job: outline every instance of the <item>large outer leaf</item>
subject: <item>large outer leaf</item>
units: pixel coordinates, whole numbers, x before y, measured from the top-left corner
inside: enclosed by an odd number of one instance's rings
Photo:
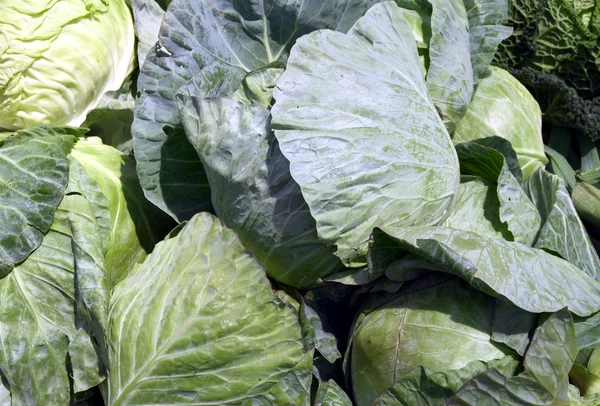
[[[522,244],[491,237],[483,237],[476,234],[454,229],[438,227],[414,227],[399,229],[389,227],[383,230],[395,239],[402,247],[446,268],[445,272],[455,274],[469,281],[472,285],[489,293],[502,296],[523,309],[533,313],[552,312],[567,307],[576,314],[586,316],[600,310],[600,284],[583,271],[566,261],[539,249],[532,248]],[[375,244],[380,230],[375,229]],[[387,245],[389,239],[383,239]]]
[[[455,202],[448,218],[444,221],[443,226],[473,232],[483,236],[495,237],[509,239],[512,237],[506,225],[501,222],[499,214],[500,204],[496,191],[496,185],[492,184],[481,178],[466,178],[460,184]]]
[[[136,263],[141,263],[154,246],[167,232],[166,227],[171,226],[170,219],[145,199],[135,172],[135,165],[133,160],[112,147],[102,144],[100,140],[96,137],[78,141],[72,152],[72,156],[84,167],[88,176],[96,182],[107,200],[107,207],[110,213],[110,222],[108,226],[108,234],[103,236],[106,245],[103,252],[106,268],[109,273],[110,288],[114,287],[120,281],[124,279]]]
[[[84,368],[97,367],[97,360],[93,360],[95,353],[88,346],[69,343],[85,341],[85,332],[76,328],[75,302],[74,255],[72,250],[71,221],[96,223],[89,202],[79,194],[66,195],[57,210],[55,220],[39,248],[7,276],[0,280],[0,304],[3,310],[0,314],[0,367],[10,385],[13,404],[67,405],[70,401],[70,385],[67,367],[67,356],[69,352],[75,375],[75,390],[84,390],[98,383],[99,377],[82,376],[77,373]],[[81,365],[78,361],[85,361],[87,365]]]
[[[40,126],[33,129],[20,131],[0,143],[0,225],[0,277],[5,276],[15,265],[23,260],[42,243],[43,234],[48,232],[53,220],[55,211],[63,196],[68,180],[68,155],[75,141],[75,137],[84,133],[80,129],[66,129]]]
[[[497,197],[499,202],[498,219],[505,223],[512,236],[504,239],[529,245],[533,244],[541,225],[540,215],[536,207],[531,201],[519,182],[521,171],[514,151],[507,140],[499,137],[488,137],[488,138],[457,144],[456,148],[461,168],[461,174],[475,175],[497,184]],[[470,231],[470,230],[459,226],[454,228]]]
[[[524,359],[524,372],[515,377],[507,377],[494,370],[489,370],[484,372],[465,384],[449,401],[447,405],[465,405],[484,404],[492,406],[515,405],[522,406],[537,406],[557,404],[569,404],[567,395],[568,375],[578,350],[572,318],[569,312],[565,309],[551,315],[536,331]]]
[[[130,3],[133,14],[135,26],[136,36],[138,40],[137,45],[137,59],[139,66],[143,66],[145,58],[148,53],[158,40],[158,36],[162,19],[164,15],[164,11],[160,4],[154,0],[131,0]]]
[[[479,84],[472,101],[466,114],[459,124],[452,137],[455,143],[463,142],[491,136],[501,136],[510,142],[517,153],[523,173],[523,178],[526,179],[537,169],[544,166],[548,161],[544,153],[543,142],[541,132],[541,111],[536,101],[526,88],[507,72],[498,68],[489,68],[489,74]]]
[[[283,154],[289,159],[291,174],[300,186],[314,218],[320,238],[338,245],[337,254],[346,265],[365,254],[368,236],[374,226],[388,224],[404,225],[437,223],[446,215],[457,188],[459,179],[458,162],[447,133],[428,95],[414,39],[410,27],[395,4],[383,3],[375,6],[359,21],[347,35],[325,30],[313,33],[300,39],[292,51],[287,68],[274,91],[273,124]]]
[[[296,311],[275,297],[263,270],[250,253],[241,245],[234,232],[223,227],[219,220],[203,212],[195,216],[176,236],[158,244],[153,252],[134,274],[117,286],[111,299],[109,341],[110,377],[107,401],[111,405],[150,403],[175,404],[233,404],[258,396],[265,396],[272,388],[275,396],[285,394],[287,385],[291,386],[288,392],[303,392],[302,388],[311,378],[311,354],[306,354]],[[300,398],[291,403],[301,405],[304,401]]]
[[[596,280],[600,282],[600,259],[581,220],[578,215],[568,192],[561,179],[542,169],[535,173],[528,181],[529,194],[544,215],[544,223],[539,233],[535,246],[544,249],[555,252],[565,259],[586,272]]]
[[[469,24],[469,31],[471,54],[471,63],[473,68],[474,80],[476,84],[486,75],[489,66],[500,43],[512,34],[512,28],[501,24],[507,24],[508,16],[508,0],[465,0],[464,4],[467,12]]]
[[[350,357],[352,387],[356,403],[360,406],[371,405],[374,400],[397,381],[417,367],[422,366],[433,372],[445,372],[463,368],[473,361],[489,361],[502,358],[506,355],[490,341],[494,302],[492,298],[472,288],[458,278],[451,278],[405,294],[385,303],[367,315],[354,331]]]
[[[462,0],[430,0],[433,6],[431,21],[432,36],[429,45],[429,54],[430,64],[427,74],[427,87],[432,100],[438,108],[448,130],[451,134],[466,112],[472,98],[474,79],[470,55],[469,30],[466,10]]]
[[[208,186],[204,171],[196,154],[182,132],[174,98],[178,89],[204,68],[213,65],[246,73],[283,59],[296,38],[315,29],[328,28],[345,31],[377,0],[261,0],[254,2],[239,2],[231,0],[174,0],[169,5],[159,33],[159,43],[148,55],[139,77],[138,88],[142,93],[136,103],[135,118],[132,128],[135,152],[141,184],[148,198],[162,209],[180,221],[190,218],[193,214],[210,206]]]
[[[231,228],[237,232],[243,244],[250,248],[264,266],[269,276],[288,285],[299,287],[310,285],[320,277],[327,276],[342,267],[339,260],[333,253],[335,248],[319,240],[316,230],[316,225],[301,194],[300,188],[289,173],[289,162],[280,152],[278,144],[271,131],[269,110],[257,105],[251,105],[225,98],[215,99],[181,96],[181,116],[188,138],[198,153],[205,168],[211,188],[213,205],[218,216]]]

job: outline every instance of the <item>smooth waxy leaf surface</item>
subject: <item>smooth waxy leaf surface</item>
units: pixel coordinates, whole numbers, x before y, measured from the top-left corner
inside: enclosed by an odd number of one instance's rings
[[[544,223],[535,244],[536,247],[558,253],[562,257],[586,272],[596,280],[600,282],[600,259],[581,220],[578,215],[570,196],[563,182],[555,175],[541,169],[534,174],[528,181],[529,194],[544,216]]]
[[[356,402],[360,405],[369,405],[391,385],[418,366],[422,366],[433,372],[456,370],[466,367],[471,361],[489,361],[506,356],[490,340],[493,312],[493,299],[469,286],[458,278],[447,279],[443,278],[440,282],[422,289],[417,289],[388,302],[367,315],[356,329],[353,338],[350,359],[352,385]]]
[[[545,155],[541,133],[541,111],[536,101],[526,88],[515,78],[507,72],[495,67],[491,67],[487,76],[481,80],[465,115],[453,135],[453,142],[458,143],[491,136],[499,136],[509,141],[516,152],[523,172],[523,176],[525,180],[537,169],[544,166],[548,161]]]
[[[484,372],[465,384],[449,401],[447,405],[470,405],[482,403],[493,405],[518,405],[537,406],[557,404],[570,404],[567,393],[568,385],[568,375],[578,350],[573,323],[570,313],[566,310],[562,310],[553,314],[543,323],[538,328],[524,357],[524,372],[515,377],[508,377],[493,369]]]
[[[314,405],[317,406],[351,406],[352,402],[348,396],[339,386],[334,380],[330,380],[326,382],[320,381],[319,384]]]
[[[440,227],[416,227],[397,229],[387,227],[384,231],[398,242],[401,247],[446,268],[445,271],[460,276],[477,288],[492,294],[503,296],[522,309],[533,313],[552,312],[567,307],[576,314],[583,316],[589,315],[600,310],[600,284],[583,271],[566,261],[539,249],[493,237],[485,237],[465,231]],[[375,229],[375,244],[380,230]],[[384,238],[385,243],[388,244],[388,239]]]
[[[283,153],[290,162],[291,174],[301,187],[303,195],[317,224],[317,230],[321,238],[338,246],[337,254],[346,265],[364,260],[368,237],[374,226],[385,224],[409,225],[437,223],[446,215],[457,188],[459,179],[457,158],[447,133],[428,94],[411,29],[394,3],[382,3],[373,7],[346,35],[326,30],[315,32],[301,38],[292,51],[286,70],[280,79],[274,92],[273,127]]]
[[[130,2],[134,19],[136,35],[138,39],[137,48],[137,60],[139,66],[143,66],[146,56],[151,49],[157,42],[161,23],[164,16],[164,11],[159,2],[152,0],[133,0]]]
[[[444,221],[443,226],[473,232],[483,236],[491,236],[508,239],[513,238],[506,226],[500,219],[500,203],[498,199],[496,185],[480,178],[465,178],[459,187],[457,195],[451,212],[448,218]]]
[[[54,221],[39,248],[22,263],[15,267],[9,275],[0,280],[0,302],[3,310],[0,316],[0,367],[10,385],[13,404],[69,404],[71,397],[71,387],[67,365],[67,353],[73,365],[74,391],[82,391],[98,384],[102,378],[87,368],[92,365],[98,373],[98,361],[93,350],[85,342],[90,340],[85,331],[76,327],[75,320],[80,320],[76,312],[78,293],[75,288],[74,261],[72,224],[76,223],[88,232],[99,235],[99,229],[89,201],[80,194],[69,193],[58,207]],[[76,172],[71,172],[71,176],[77,176]]]
[[[174,96],[179,89],[204,69],[214,66],[238,72],[240,76],[284,59],[296,38],[308,32],[324,28],[346,31],[376,0],[325,0],[262,1],[249,3],[229,0],[175,0],[169,3],[158,37],[158,43],[148,54],[139,76],[138,87],[142,93],[136,103],[135,118],[132,128],[135,152],[141,184],[148,198],[162,209],[180,221],[190,218],[194,213],[209,208],[210,198],[206,176],[197,155],[182,132]]]
[[[109,273],[109,281],[111,290],[120,281],[124,279],[136,263],[141,263],[154,246],[167,232],[171,224],[167,216],[146,200],[141,189],[135,171],[135,162],[114,148],[102,144],[98,138],[92,137],[78,141],[71,154],[85,169],[87,175],[97,183],[105,199],[110,215],[107,233],[102,236],[106,245],[103,252],[106,269]]]
[[[85,132],[78,129],[65,129],[49,127],[37,127],[31,130],[20,131],[0,143],[0,225],[0,276],[5,276],[18,263],[24,260],[42,243],[43,235],[50,229],[56,209],[62,199],[68,180],[68,155],[75,141],[75,137]]]
[[[303,404],[307,393],[303,388],[312,375],[312,355],[305,350],[296,310],[276,298],[262,268],[250,253],[243,247],[233,231],[226,229],[214,216],[204,213],[196,215],[177,235],[158,244],[153,252],[134,274],[119,284],[111,298],[109,338],[110,377],[108,397],[110,405],[149,403],[190,404],[231,404],[258,397],[276,399],[290,393],[298,393],[290,404]]]
[[[431,19],[432,36],[429,45],[429,54],[430,64],[427,73],[427,87],[431,98],[438,109],[448,131],[452,133],[466,112],[473,94],[473,71],[470,58],[470,49],[467,14],[464,3],[460,1],[440,0],[431,0],[433,8]]]
[[[459,158],[462,174],[476,175],[497,184],[497,197],[499,202],[498,219],[505,224],[512,236],[502,236],[508,240],[530,245],[534,243],[541,224],[540,215],[536,207],[530,200],[526,192],[521,186],[520,181],[521,171],[518,165],[515,152],[507,141],[499,137],[488,137],[488,138],[457,144],[456,147]],[[467,228],[455,227],[469,232]]]
[[[583,319],[577,318],[575,320],[575,328],[576,330],[578,343],[580,348],[589,348],[600,347],[600,313],[597,313],[589,317]]]
[[[512,34],[512,28],[501,24],[507,24],[508,20],[507,9],[508,11],[508,4],[507,0],[465,0],[464,5],[467,13],[469,25],[469,32],[471,55],[471,63],[473,68],[474,80],[476,84],[487,74],[488,68],[501,42]]]
[[[238,232],[241,241],[250,248],[264,266],[268,275],[278,281],[297,287],[307,286],[339,269],[342,264],[334,254],[334,247],[320,240],[317,234],[315,221],[312,217],[298,185],[290,175],[288,161],[282,154],[270,128],[270,115],[268,110],[256,104],[251,105],[229,99],[205,99],[183,95],[179,98],[183,125],[206,170],[212,193],[212,200],[216,213],[229,227]]]
[[[565,309],[553,314],[539,326],[534,335],[525,356],[524,363],[525,372],[530,373],[554,398],[566,395],[560,392],[568,381],[568,374],[579,350],[577,343],[575,330],[571,314]]]
[[[1,385],[0,386],[0,405],[3,406],[11,406],[11,397],[10,392],[3,384]]]

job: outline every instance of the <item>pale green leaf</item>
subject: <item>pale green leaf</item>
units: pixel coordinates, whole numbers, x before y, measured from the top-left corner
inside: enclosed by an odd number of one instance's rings
[[[0,128],[12,130],[31,127],[41,124],[80,126],[88,111],[93,108],[106,91],[119,89],[123,81],[132,71],[134,60],[134,29],[131,13],[125,0],[27,0],[16,3],[0,1],[0,114]]]
[[[1,339],[0,366],[10,386],[13,404],[45,404],[67,405],[70,400],[70,384],[66,365],[70,339],[76,336],[75,317],[75,302],[73,262],[69,221],[69,216],[74,212],[89,213],[89,204],[79,195],[69,195],[64,198],[57,211],[54,222],[39,248],[20,264],[7,276],[0,280],[0,302],[3,310],[0,314],[0,335]]]
[[[530,373],[554,398],[561,395],[560,390],[562,385],[568,381],[568,374],[579,350],[577,343],[575,330],[571,314],[566,309],[553,314],[538,327],[526,352],[523,365],[526,372]]]
[[[90,337],[83,329],[79,329],[76,333],[69,345],[69,354],[72,366],[73,389],[75,393],[85,391],[101,383],[104,379],[104,372],[101,368],[95,348]]]
[[[506,71],[495,67],[489,67],[489,74],[481,80],[475,92],[466,114],[459,124],[453,135],[453,142],[458,143],[493,136],[499,136],[509,141],[516,152],[523,172],[523,176],[525,180],[537,169],[543,167],[548,161],[544,153],[544,147],[541,132],[541,111],[536,101],[526,88],[515,78]]]
[[[105,268],[109,273],[109,285],[112,289],[116,284],[127,276],[134,264],[142,262],[155,245],[167,232],[166,228],[171,226],[169,218],[145,199],[136,174],[134,161],[114,148],[103,144],[98,138],[92,137],[79,141],[75,146],[71,154],[85,169],[87,175],[97,183],[108,204],[108,208],[110,215],[110,222],[108,226],[109,234],[104,237]]]
[[[374,226],[387,225],[437,224],[447,213],[459,183],[458,162],[447,133],[428,94],[411,29],[396,5],[388,2],[375,5],[346,35],[328,30],[317,31],[301,38],[293,49],[286,70],[278,82],[274,95],[276,102],[272,110],[273,124],[282,152],[290,162],[290,172],[298,184],[316,222],[319,236],[324,240],[337,246],[337,254],[346,265],[364,264],[368,237]]]
[[[505,39],[510,36],[513,28],[502,25],[508,23],[508,0],[465,0],[464,4],[468,16],[471,58],[475,83],[477,83],[487,74],[489,66],[500,43]]]
[[[578,344],[580,349],[600,347],[600,312],[586,318],[575,318],[575,327],[577,335]]]
[[[334,380],[330,380],[326,382],[320,381],[318,387],[314,404],[314,406],[352,406],[352,402],[348,396],[339,386]]]
[[[475,175],[497,184],[496,193],[498,202],[497,217],[505,226],[510,233],[505,233],[501,236],[507,240],[519,242],[529,245],[533,245],[539,229],[541,221],[538,211],[519,182],[521,171],[518,165],[516,154],[508,141],[499,137],[488,137],[469,142],[459,143],[456,147],[461,167],[461,174]],[[459,225],[453,228],[472,231]],[[476,222],[476,217],[472,220]]]
[[[452,393],[449,389],[439,385],[431,379],[432,372],[422,367],[417,367],[408,373],[397,379],[395,383],[373,402],[373,406],[434,406],[444,404],[450,397]]]
[[[10,392],[3,383],[0,383],[0,406],[10,406],[12,405]]]
[[[390,300],[366,316],[354,331],[350,358],[352,388],[357,405],[369,405],[397,380],[420,365],[434,372],[457,370],[465,367],[472,361],[489,361],[502,358],[506,355],[490,341],[494,303],[492,298],[470,287],[458,278],[442,278],[438,282],[423,288],[415,288]]]
[[[487,405],[510,405],[537,406],[559,404],[569,404],[567,391],[568,385],[568,375],[578,350],[571,316],[567,310],[562,310],[553,314],[539,326],[525,355],[524,362],[524,372],[514,377],[508,377],[493,369],[481,373],[468,382],[449,400],[448,405],[469,405],[485,403]]]
[[[430,97],[438,109],[446,127],[450,134],[454,131],[458,123],[465,114],[473,96],[474,77],[471,63],[470,48],[469,27],[464,2],[456,0],[430,0],[433,7],[431,18],[431,26],[432,34],[429,44],[429,58],[430,62],[426,81]]]
[[[297,392],[299,402],[307,394],[301,387],[312,373],[311,356],[307,357],[296,311],[276,298],[262,268],[254,258],[241,244],[234,232],[223,227],[219,220],[206,212],[193,217],[178,234],[158,244],[138,270],[118,285],[111,297],[109,339],[110,374],[107,401],[112,406],[141,403],[196,404],[234,404],[255,397]]]
[[[476,233],[483,236],[512,239],[512,235],[505,224],[500,220],[500,202],[498,198],[497,189],[496,185],[481,178],[471,177],[463,180],[459,187],[457,195],[451,212],[448,218],[441,224],[445,227],[459,229]]]

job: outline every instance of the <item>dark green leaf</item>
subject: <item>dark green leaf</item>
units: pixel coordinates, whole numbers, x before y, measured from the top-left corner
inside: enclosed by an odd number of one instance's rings
[[[496,342],[502,343],[515,350],[519,355],[523,356],[530,342],[536,323],[538,315],[523,310],[509,302],[499,299],[496,302],[493,325],[492,340]]]
[[[2,226],[0,232],[0,277],[6,276],[16,265],[24,260],[42,243],[43,235],[48,232],[53,221],[56,209],[63,197],[68,180],[68,170],[69,166],[67,157],[77,136],[81,136],[87,131],[82,129],[39,126],[29,130],[21,130],[0,143],[0,222]]]
[[[136,102],[134,123],[132,127],[135,154],[142,187],[150,200],[179,221],[190,218],[194,213],[210,208],[210,194],[204,170],[194,150],[185,137],[181,128],[174,97],[178,90],[204,69],[211,66],[236,71],[240,76],[275,63],[282,62],[296,39],[305,33],[324,28],[346,31],[376,0],[303,0],[260,2],[240,2],[229,0],[173,0],[165,14],[156,46],[149,52],[140,73],[138,84],[141,96]]]
[[[574,313],[584,316],[600,311],[600,284],[583,271],[563,259],[549,254],[545,251],[502,239],[482,237],[476,234],[454,229],[438,227],[418,227],[396,228],[388,227],[382,230],[375,229],[375,250],[380,233],[385,232],[397,241],[400,247],[423,257],[444,267],[446,272],[457,275],[470,282],[473,286],[490,294],[502,296],[523,309],[533,313],[552,312],[567,307]]]
[[[182,120],[188,137],[204,165],[212,191],[212,202],[218,216],[231,228],[238,232],[242,242],[251,249],[264,266],[269,276],[278,281],[297,287],[307,286],[341,268],[341,264],[334,254],[334,247],[320,240],[317,234],[315,222],[297,184],[289,173],[289,163],[280,151],[278,143],[271,132],[269,111],[256,104],[251,105],[225,98],[205,99],[181,95],[178,99],[180,103]]]

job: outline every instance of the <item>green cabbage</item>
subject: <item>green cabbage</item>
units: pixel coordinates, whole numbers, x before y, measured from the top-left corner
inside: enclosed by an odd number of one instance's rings
[[[83,122],[88,111],[94,107],[105,92],[118,89],[132,69],[134,58],[134,31],[132,17],[125,0],[29,0],[25,1],[5,1],[0,4],[0,102],[0,129],[13,130],[32,127],[37,124],[70,125],[77,126]]]
[[[490,67],[489,74],[481,80],[466,114],[459,124],[453,135],[453,142],[458,143],[493,136],[499,136],[508,140],[517,153],[518,160],[523,172],[524,181],[537,169],[544,167],[548,161],[545,155],[541,131],[542,116],[539,106],[533,97],[519,81],[506,71],[500,68]]]

